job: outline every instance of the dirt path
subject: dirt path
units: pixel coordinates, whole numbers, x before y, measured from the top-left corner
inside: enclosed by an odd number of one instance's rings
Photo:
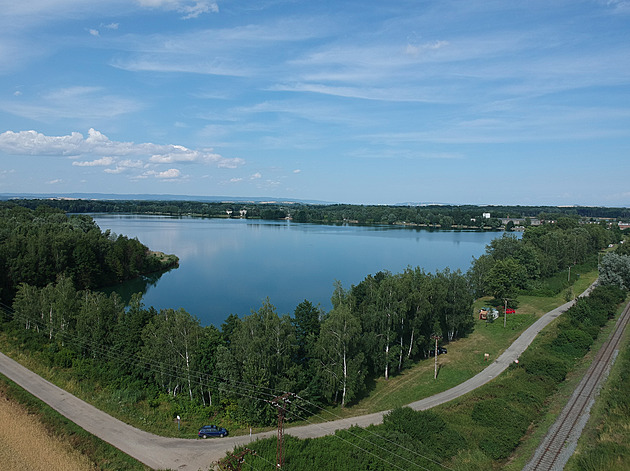
[[[110,416],[52,384],[0,353],[0,372],[86,430],[154,469],[206,470],[236,446],[248,444],[251,439],[247,436],[207,440],[199,440],[168,438],[156,436],[130,426]],[[461,384],[446,391],[408,405],[417,410],[424,410],[452,400],[490,381],[506,369],[513,361],[519,357],[542,329],[572,305],[571,301],[545,314],[527,329],[498,359],[477,375]],[[284,433],[301,438],[312,438],[333,434],[336,430],[349,428],[353,425],[365,426],[381,423],[385,411],[367,415],[323,423],[289,428]],[[276,431],[254,435],[253,439],[275,436]]]
[[[96,469],[87,457],[72,448],[71,444],[49,435],[45,427],[39,420],[20,405],[9,400],[0,391],[0,461],[2,470],[7,471],[46,471],[50,470],[69,471],[90,471]]]

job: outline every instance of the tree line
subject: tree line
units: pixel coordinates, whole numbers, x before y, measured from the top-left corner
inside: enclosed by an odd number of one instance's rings
[[[570,267],[595,268],[598,263],[598,251],[623,239],[623,235],[616,225],[610,229],[604,224],[580,224],[577,220],[569,218],[559,218],[557,223],[526,228],[521,240],[506,232],[503,237],[494,239],[487,247],[486,253],[474,260],[469,273],[469,278],[475,297],[492,296],[497,300],[514,299],[520,293],[524,292],[534,295],[554,295],[569,287],[580,274],[575,268],[569,278]],[[626,250],[625,246],[621,245],[619,250]]]
[[[165,259],[150,252],[148,248],[136,239],[101,231],[91,217],[84,215],[67,215],[61,210],[40,204],[35,210],[11,203],[3,202],[0,206],[0,301],[10,304],[20,283],[41,287],[55,281],[58,275],[62,274],[72,280],[77,289],[91,289],[112,285],[149,273],[175,266],[178,258],[172,256]]]
[[[496,229],[502,226],[501,218],[520,218],[526,224],[535,218],[546,221],[556,220],[562,216],[576,220],[603,218],[613,220],[630,220],[630,208],[527,206],[487,206],[465,205],[361,205],[339,204],[273,203],[196,201],[108,200],[54,199],[45,201],[47,205],[72,213],[121,213],[208,217],[255,218],[274,220],[291,218],[294,222],[377,224],[411,224],[442,228],[461,227]],[[12,202],[33,209],[42,204],[42,200],[19,199]],[[489,218],[483,217],[484,213],[490,214]]]

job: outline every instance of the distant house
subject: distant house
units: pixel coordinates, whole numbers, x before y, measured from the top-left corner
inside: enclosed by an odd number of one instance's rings
[[[482,217],[485,219],[489,219],[491,218],[491,214],[488,212],[486,212],[482,214]]]
[[[503,225],[507,225],[509,223],[508,222],[512,221],[515,226],[521,226],[525,225],[525,220],[529,218],[527,218],[501,218],[501,221]],[[530,223],[532,226],[536,226],[541,225],[541,221],[537,218],[530,218],[529,217]]]

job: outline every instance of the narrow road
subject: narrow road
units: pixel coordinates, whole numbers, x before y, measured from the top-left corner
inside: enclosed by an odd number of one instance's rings
[[[206,470],[215,462],[221,459],[236,446],[245,445],[253,439],[275,436],[275,431],[257,434],[252,437],[246,436],[204,440],[181,439],[156,436],[133,427],[103,412],[47,381],[0,352],[0,373],[4,375],[78,425],[153,469],[167,469],[191,471]],[[425,410],[459,397],[489,382],[502,372],[521,355],[541,330],[571,306],[573,302],[568,302],[542,316],[515,340],[499,358],[478,374],[461,384],[441,393],[409,404],[414,410]],[[365,427],[369,425],[382,423],[384,411],[363,416],[285,429],[285,433],[301,438],[312,438],[333,434],[336,430],[349,428],[354,425]]]

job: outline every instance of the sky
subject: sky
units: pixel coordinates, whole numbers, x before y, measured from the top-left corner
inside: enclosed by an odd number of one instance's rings
[[[0,0],[0,193],[101,193],[283,198],[359,204],[413,203],[630,206],[630,0],[390,0],[386,1],[212,0]]]

